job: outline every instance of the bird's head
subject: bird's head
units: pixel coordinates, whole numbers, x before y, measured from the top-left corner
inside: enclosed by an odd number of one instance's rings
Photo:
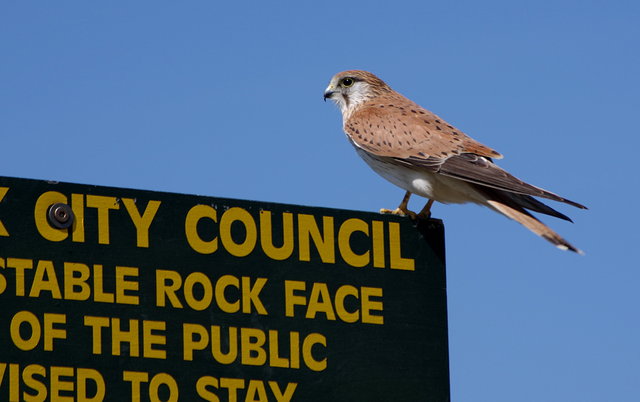
[[[337,73],[331,80],[324,93],[324,100],[329,99],[333,100],[339,107],[345,119],[362,103],[391,90],[389,86],[373,74],[365,71],[357,70],[351,70]]]

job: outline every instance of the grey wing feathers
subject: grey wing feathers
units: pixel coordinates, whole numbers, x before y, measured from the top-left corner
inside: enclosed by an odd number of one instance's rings
[[[522,194],[503,191],[495,189],[492,189],[493,192],[500,192],[503,199],[511,201],[513,204],[535,212],[541,213],[559,218],[570,222],[574,222],[570,218],[545,204],[530,196]]]
[[[438,173],[481,185],[516,194],[541,197],[569,204],[582,209],[586,209],[585,206],[529,184],[515,177],[496,165],[488,158],[469,153],[462,154],[450,157],[444,160],[438,169]],[[560,213],[548,213],[554,210],[546,206],[542,207],[538,204],[545,205],[531,200],[524,197],[520,197],[519,201],[527,203],[534,208],[530,209],[556,216]],[[543,209],[546,211],[539,211]]]

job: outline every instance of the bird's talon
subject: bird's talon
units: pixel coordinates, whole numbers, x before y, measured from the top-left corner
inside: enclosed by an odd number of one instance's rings
[[[417,213],[417,218],[423,220],[429,220],[431,217],[431,213],[429,212],[426,213],[422,212],[418,214]]]
[[[381,214],[389,214],[403,216],[407,216],[411,218],[412,220],[416,220],[419,216],[414,212],[407,209],[397,208],[393,210],[383,208],[379,210]]]

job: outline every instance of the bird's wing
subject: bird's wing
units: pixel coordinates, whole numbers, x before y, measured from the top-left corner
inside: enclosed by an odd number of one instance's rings
[[[443,160],[449,157],[463,153],[472,153],[482,156],[493,158],[501,158],[502,154],[474,140],[429,111],[401,96],[397,97],[379,97],[362,105],[345,121],[344,129],[356,146],[376,155],[403,159],[416,158],[420,159],[435,158]]]
[[[470,153],[465,153],[445,159],[439,167],[438,173],[484,186],[519,194],[542,197],[569,204],[582,209],[586,209],[586,207],[573,201],[561,197],[556,194],[527,183],[515,177],[492,162],[490,159]]]
[[[493,163],[491,158],[502,158],[501,154],[469,137],[434,114],[403,97],[370,101],[360,107],[344,124],[345,131],[355,145],[377,156],[390,158],[401,164],[425,168],[437,173],[480,185],[518,194],[542,197],[562,202],[585,209],[583,205],[569,200],[520,180]]]

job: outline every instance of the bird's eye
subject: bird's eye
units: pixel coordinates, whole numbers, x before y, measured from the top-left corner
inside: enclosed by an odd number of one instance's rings
[[[343,87],[350,87],[354,84],[354,80],[351,78],[344,78],[341,83]]]

